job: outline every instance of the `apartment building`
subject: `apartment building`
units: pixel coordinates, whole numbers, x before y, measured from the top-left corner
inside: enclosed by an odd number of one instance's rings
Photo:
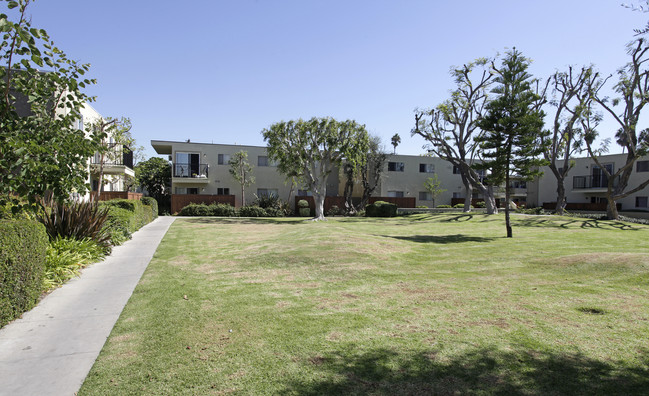
[[[565,182],[566,196],[568,205],[567,209],[605,210],[608,179],[600,167],[590,158],[573,158],[574,166],[570,171]],[[533,182],[528,183],[527,193],[529,206],[543,206],[550,207],[556,204],[557,195],[556,190],[557,186],[556,179],[549,167],[543,167],[543,176]],[[649,187],[617,201],[622,210],[649,210]],[[649,178],[649,157],[644,157],[635,163],[629,182],[629,188],[633,188]],[[626,154],[613,154],[600,157],[600,162],[610,173],[614,173],[626,163]]]
[[[292,186],[267,156],[266,147],[258,146],[215,144],[153,140],[151,144],[158,154],[167,155],[172,164],[172,195],[196,194],[201,195],[234,195],[237,207],[241,205],[241,187],[230,174],[228,162],[235,153],[241,151],[247,152],[249,162],[253,167],[252,173],[255,178],[255,183],[245,189],[246,202],[250,203],[254,199],[254,195],[275,194],[287,201],[290,195],[311,195],[304,186]],[[418,205],[433,206],[432,196],[423,188],[426,179],[436,174],[441,182],[441,187],[447,190],[435,198],[435,204],[450,204],[452,197],[463,197],[464,191],[459,172],[453,172],[453,167],[449,163],[438,158],[422,156],[390,155],[386,161],[382,178],[373,195],[385,197],[414,197]],[[327,196],[342,196],[344,192],[345,178],[341,170],[336,168],[329,176],[327,183]],[[360,198],[361,190],[358,181],[353,195]]]

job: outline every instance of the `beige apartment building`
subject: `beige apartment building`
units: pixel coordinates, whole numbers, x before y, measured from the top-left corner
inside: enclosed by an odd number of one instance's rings
[[[591,158],[573,158],[574,166],[570,171],[565,182],[566,195],[569,211],[571,207],[578,208],[590,208],[594,210],[606,203],[606,195],[608,179],[602,171]],[[527,194],[529,206],[541,206],[556,203],[557,195],[556,191],[557,185],[556,179],[549,167],[543,167],[544,176],[528,184]],[[649,187],[617,201],[622,210],[649,210]],[[628,189],[632,189],[649,178],[649,156],[635,162],[629,182]],[[613,154],[600,157],[600,161],[607,170],[612,173],[616,171],[626,163],[626,154]]]
[[[172,164],[172,195],[213,195],[234,196],[237,207],[241,205],[241,187],[230,174],[228,162],[235,153],[241,151],[247,152],[255,182],[245,189],[246,203],[251,203],[256,195],[275,194],[285,201],[296,195],[311,195],[304,186],[292,186],[269,159],[264,146],[252,146],[152,140],[151,144],[158,154],[167,155]],[[373,195],[377,197],[413,197],[417,206],[429,206],[448,205],[464,198],[465,192],[459,171],[450,163],[438,157],[405,155],[388,155],[381,179]],[[596,210],[605,202],[606,179],[590,158],[575,158],[575,165],[566,181],[567,198],[569,205],[575,204]],[[515,179],[511,181],[512,188],[511,193],[513,201],[518,204],[533,207],[556,202],[556,180],[549,168],[543,167],[544,175],[539,179],[529,182]],[[649,210],[649,188],[618,201],[623,210]],[[340,168],[329,176],[327,187],[327,196],[343,196],[345,185],[345,176]],[[629,186],[634,186],[649,176],[649,159],[636,162]],[[434,198],[423,188],[426,180],[436,174],[441,188],[446,190]],[[610,169],[618,169],[624,162],[624,154],[603,156],[603,164]],[[361,189],[358,180],[352,196],[360,197]],[[504,199],[504,189],[496,189],[496,198]],[[473,198],[480,199],[480,195],[474,190]]]

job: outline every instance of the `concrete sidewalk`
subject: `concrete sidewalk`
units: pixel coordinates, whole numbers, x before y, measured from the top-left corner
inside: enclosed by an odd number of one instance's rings
[[[103,261],[90,266],[83,271],[80,278],[72,280],[43,299],[38,306],[0,330],[0,395],[73,395],[77,392],[95,361],[107,338],[163,237],[175,218],[166,216],[158,218],[135,233],[132,239],[121,246],[114,248],[112,254]]]

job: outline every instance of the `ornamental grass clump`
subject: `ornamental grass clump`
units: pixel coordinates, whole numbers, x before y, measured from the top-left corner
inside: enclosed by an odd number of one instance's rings
[[[111,243],[111,237],[108,229],[104,226],[108,216],[108,209],[100,207],[96,201],[84,202],[81,201],[68,203],[62,203],[55,201],[46,201],[44,200],[40,202],[43,209],[39,215],[39,219],[44,225],[49,238],[52,241],[58,238],[70,238],[78,240],[91,239],[103,247],[108,248]]]

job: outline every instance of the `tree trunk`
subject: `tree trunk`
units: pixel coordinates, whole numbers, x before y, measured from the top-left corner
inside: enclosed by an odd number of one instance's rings
[[[313,220],[317,221],[320,220],[325,220],[324,209],[325,194],[319,194],[315,193],[313,194],[315,205],[315,216]]]
[[[616,204],[616,201],[611,199],[607,199],[607,218],[610,220],[619,220],[619,215]]]
[[[510,189],[509,185],[510,181],[509,173],[508,171],[506,175],[505,190],[505,216],[506,224],[507,238],[511,238],[513,237],[512,233],[512,229],[510,219]]]
[[[565,194],[565,188],[564,184],[563,179],[558,179],[557,182],[557,199],[556,206],[555,210],[557,215],[563,215],[566,204],[567,204]]]
[[[241,196],[241,205],[242,207],[245,206],[245,188],[243,184],[242,183]]]
[[[465,178],[463,176],[463,181],[465,189],[465,199],[463,211],[467,213],[472,211],[471,210],[472,197],[473,189],[471,183]]]
[[[494,195],[492,186],[486,186],[479,185],[480,191],[483,196],[485,201],[487,214],[498,214],[498,209]]]

